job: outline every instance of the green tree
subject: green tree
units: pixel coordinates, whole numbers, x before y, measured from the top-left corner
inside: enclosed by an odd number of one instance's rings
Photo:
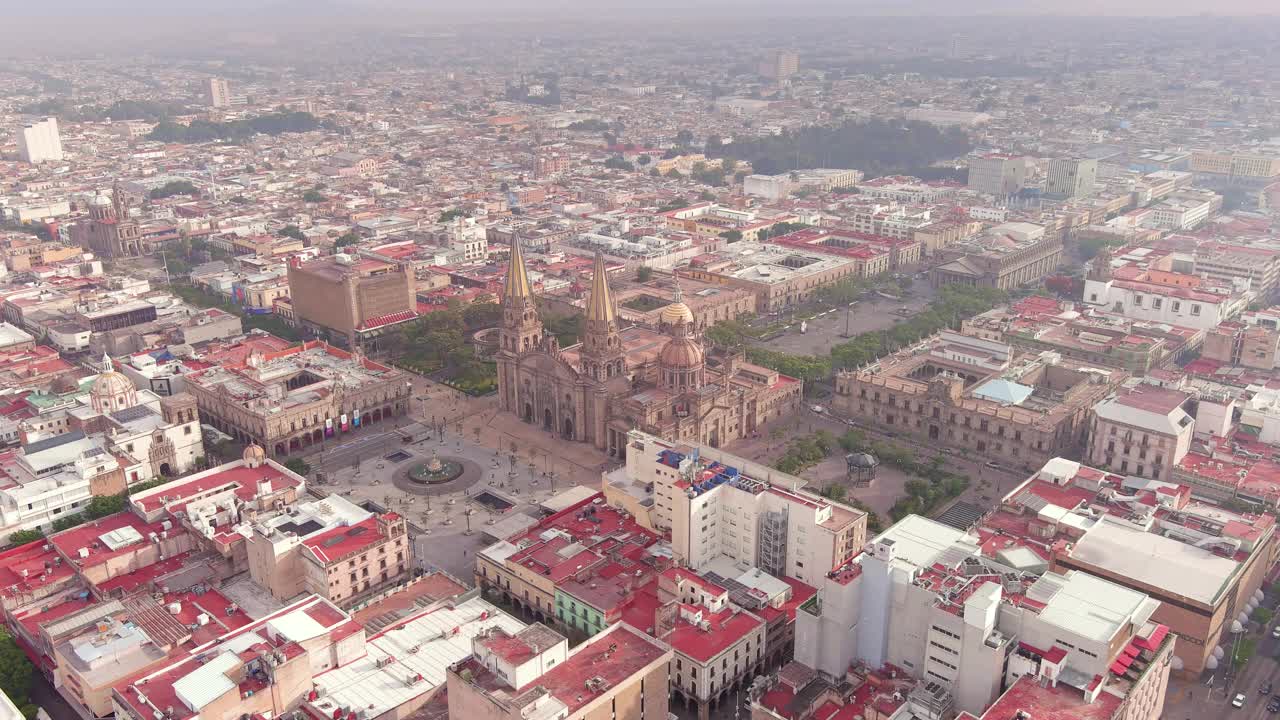
[[[23,530],[15,531],[10,535],[9,542],[15,545],[21,545],[43,539],[45,536],[43,532],[38,529]]]
[[[278,233],[281,237],[288,237],[300,240],[305,240],[306,236],[305,235],[298,226],[290,224],[282,228]]]
[[[642,166],[646,166],[652,162],[651,156],[647,154],[641,154],[637,159],[637,163]]]
[[[30,701],[29,694],[35,671],[34,667],[13,638],[5,630],[0,630],[0,688],[28,720],[36,715],[37,709]]]
[[[301,458],[292,458],[284,463],[284,467],[292,472],[305,477],[311,472],[311,467],[306,461]]]
[[[613,155],[604,161],[604,166],[610,169],[625,170],[629,170],[633,169],[632,164],[624,159],[621,155]]]
[[[336,248],[340,248],[357,244],[363,239],[357,234],[353,232],[347,232],[336,239],[334,246]]]
[[[720,234],[728,243],[734,243],[742,240],[743,238],[741,231],[735,229],[726,231]]]
[[[463,210],[458,208],[454,208],[442,212],[437,221],[443,223],[459,218],[467,217],[469,215]]]
[[[499,304],[488,302],[483,303],[470,303],[463,311],[463,319],[466,327],[471,330],[493,327],[500,323],[502,316],[502,309]]]
[[[322,202],[326,199],[324,195],[316,190],[312,189],[305,192],[302,197],[303,201],[307,203],[317,203]]]
[[[642,283],[648,282],[653,277],[653,271],[651,267],[647,266],[640,266],[637,270],[636,277],[636,281]]]
[[[199,195],[199,190],[192,182],[185,180],[179,180],[177,181],[171,181],[158,188],[151,190],[148,194],[149,199],[161,199],[181,194],[184,195]]]
[[[674,141],[676,145],[682,148],[687,148],[693,144],[694,138],[693,133],[687,129],[681,129],[676,133]]]

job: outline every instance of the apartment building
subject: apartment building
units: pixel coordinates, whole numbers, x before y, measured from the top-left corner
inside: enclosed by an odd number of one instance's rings
[[[291,262],[288,269],[290,298],[298,322],[309,329],[352,348],[366,344],[395,325],[417,318],[414,273],[409,267],[377,260],[340,253],[333,256],[316,259],[308,263]]]
[[[461,263],[482,262],[488,257],[488,245],[487,232],[484,226],[477,223],[475,218],[459,217],[441,225],[423,232],[424,238],[430,243],[439,247],[448,249]]]
[[[1237,366],[1260,370],[1271,370],[1280,365],[1280,333],[1275,328],[1233,321],[1220,324],[1206,333],[1201,359],[1216,362],[1228,366]]]
[[[446,668],[449,717],[454,720],[522,720],[534,716],[573,720],[608,718],[612,720],[639,720],[668,717],[668,672],[673,653],[669,646],[625,624],[616,625],[570,650],[565,636],[537,623],[512,634],[497,628],[472,638],[471,656]]]
[[[979,456],[1014,467],[1036,468],[1052,457],[1082,451],[1087,435],[1089,409],[1128,376],[1122,370],[1105,370],[1065,359],[1049,350],[1038,354],[1019,353],[1005,343],[945,331],[856,371],[841,371],[836,378],[836,392],[831,409],[860,423],[909,436],[932,447]]]
[[[1260,298],[1270,298],[1280,286],[1280,248],[1268,239],[1252,245],[1241,241],[1215,240],[1197,243],[1194,250],[1195,272],[1221,284],[1230,284],[1235,279],[1249,280],[1250,288]]]
[[[1196,421],[1184,410],[1191,398],[1189,393],[1143,384],[1119,392],[1095,405],[1090,420],[1087,460],[1092,466],[1126,475],[1131,475],[1169,482],[1173,471],[1190,449]]]
[[[956,711],[980,714],[1021,679],[1041,683],[1055,683],[1080,695],[1084,704],[1121,702],[1134,696],[1163,698],[1174,639],[1168,627],[1151,619],[1161,604],[1146,594],[1079,570],[1060,571],[1016,568],[984,553],[986,538],[918,516],[908,516],[871,541],[869,549],[825,578],[814,601],[801,607],[797,620],[797,662],[839,678],[852,665],[900,668],[929,688],[942,718]],[[1157,705],[1140,717],[1155,720],[1162,709]]]
[[[1027,172],[1027,162],[1025,157],[996,153],[991,153],[971,158],[969,164],[968,188],[975,192],[1000,197],[1012,195],[1022,190],[1026,186]]]
[[[1053,158],[1049,162],[1045,186],[1045,195],[1052,198],[1063,199],[1087,198],[1095,192],[1098,167],[1098,161],[1094,159],[1073,159]]]
[[[645,627],[656,638],[672,647],[673,656],[669,666],[670,691],[689,705],[695,706],[704,720],[712,707],[731,697],[732,691],[746,685],[763,669],[765,662],[767,624],[764,618],[731,602],[726,589],[685,572],[669,569],[657,579],[636,590],[622,612],[623,622],[633,627]]]
[[[34,616],[24,618],[26,624],[40,624],[42,638],[48,638],[54,663],[54,685],[73,707],[88,717],[109,717],[113,711],[112,690],[118,684],[155,669],[186,647],[197,647],[215,640],[224,633],[242,628],[253,621],[246,613],[215,589],[202,587],[197,590],[187,589],[177,592],[141,593],[97,603],[87,599],[65,603],[50,611],[51,616],[73,607],[70,612],[50,621]]]
[[[1191,190],[1188,189],[1173,193],[1148,206],[1149,214],[1146,225],[1157,229],[1178,231],[1198,228],[1222,208],[1223,197],[1215,192]]]
[[[804,481],[708,446],[668,441],[634,430],[628,434],[627,465],[606,476],[604,487],[607,501],[634,511],[640,524],[670,533],[673,558],[679,564],[699,572],[723,558],[740,569],[757,568],[777,577],[789,577],[811,584],[855,554],[865,541],[866,513],[803,489]]]
[[[1228,185],[1239,185],[1254,187],[1271,183],[1280,173],[1280,157],[1270,154],[1213,150],[1193,150],[1190,160],[1190,170],[1200,178],[1211,184]]]
[[[210,107],[217,108],[229,107],[231,104],[231,95],[228,82],[225,78],[215,77],[211,77],[208,81],[208,85],[207,94]]]
[[[1195,672],[1216,667],[1214,648],[1228,638],[1231,623],[1257,594],[1276,558],[1275,521],[1270,515],[1238,512],[1198,499],[1205,496],[1198,487],[1195,498],[1189,485],[1132,476],[1121,476],[1057,457],[1004,497],[999,510],[982,519],[977,531],[992,554],[1017,567],[1037,568],[1047,566],[1055,572],[1081,571],[1148,595],[1160,604],[1151,617],[1178,635],[1174,668]]]
[[[32,164],[47,162],[59,162],[63,160],[63,151],[57,119],[52,116],[41,121],[30,123],[20,128],[17,133],[18,156],[25,162]]]

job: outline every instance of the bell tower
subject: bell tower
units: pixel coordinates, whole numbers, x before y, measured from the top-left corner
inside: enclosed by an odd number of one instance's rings
[[[528,276],[519,238],[512,237],[512,247],[507,275],[502,298],[503,324],[500,339],[500,350],[514,355],[534,349],[538,344],[543,333],[543,328],[537,313],[536,303]]]
[[[518,359],[521,354],[539,347],[543,333],[543,327],[537,314],[536,303],[527,273],[519,236],[512,236],[510,261],[502,297],[503,318],[499,334],[499,349],[496,355],[500,409],[513,412],[519,407],[517,380]]]
[[[606,267],[602,253],[596,252],[591,291],[587,304],[581,358],[582,372],[598,382],[602,382],[625,373],[625,354],[622,347],[617,318],[616,305],[609,286]]]

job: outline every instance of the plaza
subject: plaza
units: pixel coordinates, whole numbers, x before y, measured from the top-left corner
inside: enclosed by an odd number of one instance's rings
[[[356,503],[372,503],[405,516],[414,540],[414,555],[420,567],[442,569],[470,584],[473,571],[473,553],[490,542],[484,532],[497,523],[521,514],[534,519],[542,514],[541,505],[558,493],[579,485],[599,489],[601,473],[609,467],[604,454],[585,444],[567,441],[498,411],[494,397],[474,398],[415,376],[411,417],[372,432],[353,434],[345,442],[328,443],[306,459],[312,464],[312,483],[317,492],[338,494]],[[456,464],[456,476],[421,478],[435,458],[443,469]]]

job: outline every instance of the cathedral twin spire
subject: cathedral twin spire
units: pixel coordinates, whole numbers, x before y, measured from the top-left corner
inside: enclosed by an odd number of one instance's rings
[[[597,251],[595,258],[592,285],[586,308],[586,319],[588,323],[597,322],[612,323],[616,321],[616,309],[608,282],[606,267],[602,253]]]
[[[602,254],[598,251],[595,256],[591,289],[586,305],[584,333],[581,354],[583,372],[598,380],[603,380],[622,374],[625,370],[625,356],[618,330],[616,305],[608,283],[606,264]],[[512,250],[503,292],[502,303],[504,307],[505,331],[511,339],[504,345],[514,351],[531,349],[534,338],[528,337],[528,331],[537,323],[533,305],[534,298],[520,241],[517,237],[512,239]]]
[[[519,236],[514,236],[511,241],[511,252],[509,266],[505,282],[503,297],[503,304],[514,301],[522,301],[527,302],[532,300],[533,295],[522,251]]]

